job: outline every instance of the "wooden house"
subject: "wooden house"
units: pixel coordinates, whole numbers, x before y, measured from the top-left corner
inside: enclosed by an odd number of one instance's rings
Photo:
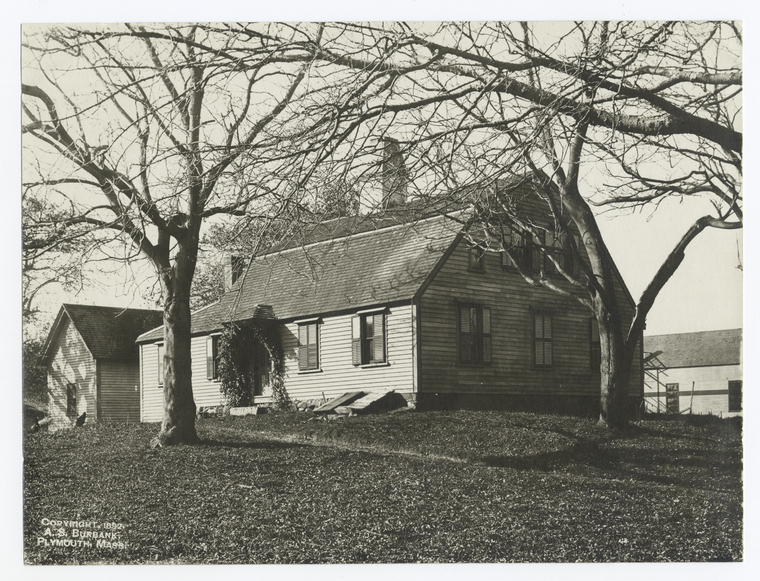
[[[591,313],[575,300],[527,283],[500,251],[474,239],[461,211],[405,220],[368,216],[336,220],[323,224],[296,246],[285,245],[252,259],[233,286],[220,301],[192,314],[192,368],[194,401],[200,407],[224,404],[215,368],[220,334],[226,322],[242,326],[274,325],[284,356],[284,386],[292,400],[330,399],[351,391],[398,392],[421,407],[480,407],[597,413],[600,387],[598,334]],[[141,420],[149,423],[162,420],[162,329],[141,335]],[[251,349],[250,363],[254,378],[254,403],[268,403],[268,355],[265,349]],[[638,356],[630,386],[630,399],[641,402],[643,374]],[[523,256],[536,267],[546,257],[523,236]],[[633,303],[621,281],[619,298],[632,315]],[[556,285],[572,288],[557,274]]]
[[[645,402],[647,411],[654,413],[682,413],[709,414],[725,417],[742,416],[742,390],[743,378],[742,355],[742,329],[723,330],[649,336],[644,337],[645,361]]]
[[[135,340],[142,333],[162,323],[162,315],[160,311],[63,304],[49,333],[43,351],[43,361],[48,369],[48,414],[53,421],[52,427],[70,427],[85,411],[87,423],[103,420],[116,421],[139,421],[139,355]]]

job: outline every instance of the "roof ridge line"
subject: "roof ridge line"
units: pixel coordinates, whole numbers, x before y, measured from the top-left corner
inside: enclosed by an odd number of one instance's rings
[[[376,234],[382,231],[387,231],[394,230],[401,227],[414,225],[433,220],[445,218],[452,218],[453,215],[463,213],[464,209],[446,214],[440,214],[408,223],[404,223],[368,231],[350,234],[316,242],[279,251],[254,256],[253,259],[261,258],[269,256],[281,255],[296,250],[304,250],[321,244],[325,244],[329,242],[336,242],[344,239],[357,238],[367,235]]]

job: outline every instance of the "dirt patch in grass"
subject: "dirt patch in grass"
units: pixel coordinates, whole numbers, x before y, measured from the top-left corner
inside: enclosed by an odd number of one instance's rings
[[[729,422],[694,427],[683,422],[644,421],[625,434],[614,434],[578,418],[497,412],[409,412],[350,418],[333,422],[317,421],[308,413],[200,420],[197,425],[204,444],[152,450],[146,446],[157,425],[101,425],[51,434],[35,434],[25,438],[25,555],[28,563],[369,563],[428,562],[597,562],[742,560],[742,452],[740,424]],[[63,546],[39,541],[56,538],[57,530],[44,522],[63,521],[118,525],[122,546]],[[62,539],[74,540],[72,526],[64,526]]]

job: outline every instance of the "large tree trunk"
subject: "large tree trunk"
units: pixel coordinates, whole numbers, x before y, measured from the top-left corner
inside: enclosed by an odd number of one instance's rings
[[[164,272],[161,278],[164,295],[164,336],[165,340],[164,363],[164,417],[160,432],[153,443],[161,446],[181,443],[190,444],[197,443],[199,439],[195,427],[196,406],[193,397],[191,371],[191,333],[190,286],[194,269],[194,261],[189,259],[187,251],[180,249],[176,258],[174,267]]]
[[[622,323],[617,313],[611,313],[601,306],[597,305],[596,314],[599,330],[601,357],[600,371],[601,375],[601,389],[599,425],[616,429],[625,429],[628,424],[628,398],[630,377],[633,360],[625,344]]]

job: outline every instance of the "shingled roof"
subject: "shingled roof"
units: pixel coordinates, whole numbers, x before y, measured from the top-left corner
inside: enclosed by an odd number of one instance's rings
[[[95,359],[118,359],[133,358],[138,356],[135,340],[141,334],[162,324],[163,316],[162,311],[98,306],[63,304],[50,331],[43,352],[45,362],[54,355],[52,351],[58,334],[64,321],[68,318],[77,330]]]
[[[457,218],[438,216],[426,220],[343,236],[301,247],[270,253],[253,259],[243,278],[216,303],[192,313],[191,334],[200,334],[220,330],[224,322],[266,319],[290,320],[385,304],[413,298],[462,230],[462,222]],[[162,339],[162,329],[155,329],[139,337],[137,342],[148,342]]]
[[[689,333],[644,336],[644,349],[646,353],[663,352],[656,357],[668,368],[713,366],[720,365],[737,365],[741,363],[742,329],[731,329],[727,330],[708,331]]]

